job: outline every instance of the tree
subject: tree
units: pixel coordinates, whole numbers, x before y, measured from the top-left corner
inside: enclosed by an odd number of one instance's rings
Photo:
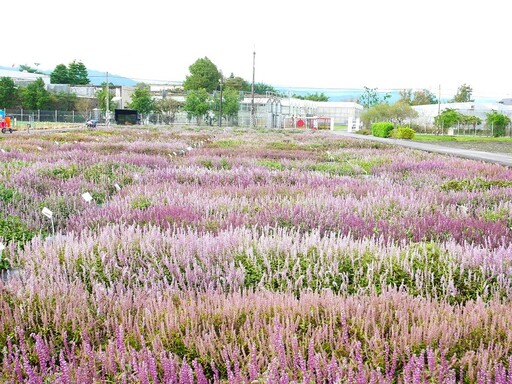
[[[511,123],[511,119],[507,115],[501,114],[493,110],[492,112],[486,114],[486,121],[487,125],[492,127],[493,136],[498,137],[505,136],[506,131],[506,127]]]
[[[261,82],[259,83],[255,83],[254,86],[254,93],[257,94],[266,94],[267,92],[270,93],[276,94],[278,93],[273,86]]]
[[[464,119],[458,111],[448,108],[444,110],[438,115],[434,118],[434,122],[436,126],[442,129],[449,128],[453,126]]]
[[[240,108],[240,103],[239,92],[235,89],[231,89],[227,88],[223,93],[222,102],[222,117],[231,119],[238,115]],[[220,111],[220,93],[216,93],[213,99],[213,103],[212,108],[218,122]]]
[[[218,86],[221,75],[216,66],[207,57],[196,60],[196,62],[189,66],[190,75],[186,76],[183,86],[185,90],[197,90],[204,89],[208,92],[214,91]]]
[[[141,116],[148,115],[152,110],[153,112],[154,104],[149,85],[143,83],[139,83],[134,90],[133,94],[131,96],[131,101],[128,106],[132,109],[136,110]]]
[[[402,125],[406,119],[411,119],[417,117],[418,113],[402,99],[393,104],[389,104],[382,102],[371,107],[363,112],[361,116],[364,125],[368,127],[373,123],[378,122],[392,122],[396,125]]]
[[[223,85],[226,90],[229,89],[234,89],[238,91],[250,91],[251,87],[249,83],[247,81],[240,77],[235,77],[232,73],[228,78],[224,79],[223,84],[225,85]]]
[[[197,124],[199,124],[201,118],[207,115],[210,110],[211,101],[211,97],[209,93],[204,89],[200,89],[198,90],[191,90],[187,95],[184,106],[183,105],[183,110],[186,111],[189,119],[195,117],[197,121]]]
[[[461,102],[472,102],[475,100],[471,99],[473,89],[469,86],[470,85],[464,84],[459,87],[457,92],[455,96],[449,101],[450,103]]]
[[[168,124],[171,123],[171,124],[175,121],[176,115],[183,107],[184,103],[180,101],[176,100],[172,98],[166,98],[164,99],[156,100],[154,103],[154,110],[159,113],[162,114],[164,123]]]
[[[432,92],[427,89],[422,89],[424,90],[415,91],[413,95],[413,99],[411,105],[427,105],[439,103],[437,98]]]
[[[390,120],[397,125],[403,125],[405,120],[414,118],[418,116],[418,112],[415,110],[407,103],[402,101],[399,101],[389,106],[389,112]]]
[[[292,97],[303,100],[320,101],[327,102],[329,99],[328,95],[327,97],[323,92],[319,94],[318,93],[310,94],[306,94],[308,95],[304,96],[293,94]]]
[[[31,110],[36,110],[45,109],[48,104],[50,99],[49,94],[45,87],[44,81],[40,78],[37,78],[34,82],[28,84],[26,88],[22,90],[22,102],[23,108]]]
[[[19,96],[19,92],[12,78],[6,77],[2,77],[0,80],[0,108],[15,108],[18,104]]]
[[[85,120],[89,120],[92,116],[92,112],[96,107],[97,109],[99,104],[98,99],[83,98],[79,98],[77,101],[75,106],[77,110],[82,116]]]
[[[427,89],[419,90],[413,92],[412,89],[405,89],[400,91],[400,97],[399,101],[403,101],[412,106],[417,105],[424,105],[435,104],[437,103],[437,99],[435,95]]]
[[[375,105],[382,103],[386,103],[391,96],[388,92],[382,98],[377,92],[377,88],[371,88],[364,86],[365,92],[358,98],[358,103],[362,105],[366,108],[369,108]]]
[[[68,65],[68,69],[69,83],[71,85],[86,85],[90,83],[88,76],[88,72],[86,66],[80,61],[78,62],[74,61]]]
[[[106,112],[107,102],[106,103],[107,97],[106,99],[107,91],[106,82],[102,82],[102,89],[96,92],[97,103],[101,111],[105,113]],[[110,87],[109,89],[108,95],[109,107],[109,111],[112,110],[112,106],[114,105],[113,99],[114,95],[113,94],[110,90]],[[109,86],[112,86],[112,83],[109,83]]]
[[[50,76],[50,80],[51,84],[71,84],[70,80],[68,68],[64,64],[60,64],[55,67],[55,69],[51,72]]]
[[[75,110],[75,106],[78,99],[77,95],[73,93],[60,92],[58,93],[49,93],[49,108],[56,110],[61,110],[70,111]]]
[[[24,64],[19,66],[19,71],[21,72],[25,72],[39,74],[44,74],[36,68],[34,68],[28,65]]]

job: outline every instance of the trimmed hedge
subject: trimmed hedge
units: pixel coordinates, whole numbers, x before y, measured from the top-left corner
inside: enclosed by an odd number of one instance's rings
[[[390,122],[379,122],[377,123],[373,123],[372,126],[372,135],[378,137],[389,138],[394,127],[394,124]]]

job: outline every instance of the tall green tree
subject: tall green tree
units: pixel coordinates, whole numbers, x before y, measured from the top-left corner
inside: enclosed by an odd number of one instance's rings
[[[55,67],[55,69],[51,72],[50,76],[50,80],[51,84],[69,84],[71,83],[67,66],[63,64],[60,64]]]
[[[186,76],[183,86],[185,90],[197,90],[204,89],[208,92],[211,92],[218,88],[221,77],[221,74],[213,62],[206,57],[197,60],[193,64],[189,66],[190,75]]]
[[[77,62],[78,61],[72,61],[68,66],[69,85],[86,85],[90,83],[88,76],[88,72],[86,66],[81,61]]]
[[[35,81],[27,85],[27,87],[22,90],[22,102],[23,108],[31,110],[38,110],[47,108],[50,100],[49,94],[45,87],[45,84],[42,78],[37,78]]]
[[[2,77],[0,80],[0,108],[14,108],[18,106],[19,98],[19,91],[14,82],[12,78],[8,77]]]
[[[473,92],[472,87],[466,84],[462,84],[458,89],[457,92],[453,98],[449,102],[453,103],[458,102],[472,102],[475,100],[471,98]]]
[[[231,119],[238,115],[240,108],[240,102],[239,93],[236,89],[228,88],[223,92],[222,99],[222,117]],[[213,98],[213,102],[212,109],[218,122],[220,111],[220,93],[217,92]]]
[[[382,102],[373,106],[366,110],[360,115],[364,125],[368,127],[373,123],[380,122],[392,122],[396,125],[401,125],[408,119],[416,118],[418,114],[408,103],[401,99],[393,104]]]
[[[187,112],[188,118],[191,119],[195,116],[198,125],[203,117],[206,117],[211,108],[211,102],[212,104],[211,95],[204,89],[200,89],[198,90],[192,90],[188,92],[183,108],[183,110]]]
[[[154,103],[151,95],[150,86],[144,83],[139,83],[135,88],[133,93],[131,96],[131,101],[128,106],[132,109],[136,110],[140,114],[144,116],[148,114],[153,111],[154,107]]]
[[[497,112],[493,110],[492,112],[486,114],[486,122],[488,126],[492,127],[493,136],[498,137],[505,136],[506,131],[506,127],[511,123],[511,119],[506,115]]]

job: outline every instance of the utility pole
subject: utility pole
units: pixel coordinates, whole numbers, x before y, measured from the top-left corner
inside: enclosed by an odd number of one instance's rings
[[[255,114],[254,95],[255,75],[255,56],[256,54],[254,49],[253,54],[253,73],[251,91],[251,95],[252,99],[251,104],[251,126],[255,127],[256,123],[255,118]]]

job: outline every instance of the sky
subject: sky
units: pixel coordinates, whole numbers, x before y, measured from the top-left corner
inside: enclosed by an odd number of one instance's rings
[[[208,57],[225,76],[236,75],[252,83],[254,61],[254,80],[277,87],[342,89],[370,87],[380,90],[428,89],[441,98],[453,95],[462,84],[470,85],[476,97],[512,97],[512,77],[510,73],[510,14],[506,0],[351,0],[261,0],[254,2],[239,0],[185,0],[179,1],[151,0],[139,1],[99,0],[78,1],[60,0],[7,0],[2,5],[2,30],[10,33],[3,34],[0,65],[8,66],[25,64],[45,70],[53,70],[58,63],[67,65],[74,60],[83,62],[88,69],[102,71],[149,83],[153,81],[183,81],[189,73],[189,66],[200,58]]]

